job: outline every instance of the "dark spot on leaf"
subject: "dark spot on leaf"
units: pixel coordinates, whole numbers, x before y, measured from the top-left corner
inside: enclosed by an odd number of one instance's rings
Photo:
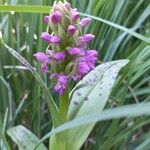
[[[73,104],[78,105],[78,102],[76,101],[73,102],[75,103]]]
[[[86,96],[84,100],[87,101],[90,99],[87,97]]]
[[[77,95],[80,96],[81,96],[81,94],[78,90]]]

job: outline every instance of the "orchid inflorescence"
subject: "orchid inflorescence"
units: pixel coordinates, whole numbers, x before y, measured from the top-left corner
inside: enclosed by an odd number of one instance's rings
[[[93,40],[95,36],[91,34],[89,34],[81,35],[81,29],[91,23],[91,19],[89,18],[84,18],[80,20],[79,12],[71,7],[70,3],[66,2],[59,2],[57,3],[55,2],[50,12],[49,16],[45,16],[44,18],[44,22],[47,23],[48,27],[50,27],[52,31],[52,34],[49,34],[49,32],[43,32],[41,35],[42,40],[43,40],[49,44],[47,49],[45,53],[43,52],[39,52],[35,54],[34,55],[37,60],[41,62],[41,69],[42,73],[50,73],[51,77],[51,79],[54,79],[55,83],[54,90],[60,94],[62,96],[67,88],[68,82],[69,80],[73,80],[75,81],[80,80],[88,73],[93,69],[94,69],[98,54],[96,50],[87,50],[87,44]],[[51,45],[51,51],[49,48]]]

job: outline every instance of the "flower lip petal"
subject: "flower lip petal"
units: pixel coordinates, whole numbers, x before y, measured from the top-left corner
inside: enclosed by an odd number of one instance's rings
[[[52,44],[56,44],[56,45],[60,44],[60,40],[61,42],[60,37],[56,36],[52,36],[50,40],[51,45]]]
[[[41,52],[37,52],[37,53],[33,55],[36,59],[44,63],[48,63],[47,64],[51,62],[51,61],[45,53]]]
[[[49,43],[52,37],[48,32],[42,32],[41,36],[42,40],[43,40]]]
[[[64,52],[58,52],[54,54],[54,58],[59,61],[60,61],[64,60],[65,56]]]
[[[82,49],[81,49],[77,47],[72,47],[74,48],[70,48],[67,52],[71,55],[75,55],[78,54],[82,52]]]

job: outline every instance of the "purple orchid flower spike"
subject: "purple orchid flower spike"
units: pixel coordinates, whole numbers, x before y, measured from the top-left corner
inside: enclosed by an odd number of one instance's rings
[[[49,73],[51,77],[51,78],[54,82],[54,89],[59,95],[63,95],[67,89],[68,83],[69,80],[73,80],[75,81],[80,80],[95,67],[98,55],[97,51],[95,50],[87,50],[88,43],[92,41],[95,37],[93,34],[88,34],[82,35],[81,29],[86,26],[90,24],[92,20],[91,19],[87,17],[80,20],[80,16],[78,11],[76,10],[78,9],[73,9],[69,3],[65,1],[64,3],[60,1],[59,2],[55,2],[51,10],[49,15],[44,17],[44,22],[51,28],[52,34],[48,32],[44,32],[41,34],[41,38],[46,42],[49,44],[46,50],[46,52],[39,52],[35,54],[34,55],[34,56],[37,60],[41,62],[41,69],[42,73]],[[49,47],[51,47],[51,50],[49,50]]]

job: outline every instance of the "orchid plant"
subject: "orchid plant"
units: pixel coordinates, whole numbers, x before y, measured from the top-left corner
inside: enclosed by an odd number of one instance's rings
[[[59,105],[57,106],[58,110],[57,121],[55,121],[56,117],[52,116],[53,120],[53,127],[52,132],[57,127],[69,121],[85,115],[102,111],[110,95],[117,76],[121,68],[127,64],[129,60],[119,60],[105,63],[101,64],[96,67],[98,60],[98,52],[94,49],[89,49],[88,44],[96,37],[90,33],[82,35],[82,29],[90,24],[92,20],[88,17],[81,19],[80,14],[76,9],[72,8],[70,3],[66,2],[59,1],[54,3],[49,15],[44,17],[44,21],[47,25],[47,30],[41,34],[41,39],[48,44],[46,50],[34,54],[34,56],[41,64],[41,71],[43,74],[47,74],[50,78],[53,89],[59,96]],[[93,124],[85,125],[67,130],[57,134],[50,137],[49,148],[51,150],[79,150],[87,138],[94,126],[96,122],[91,123]],[[15,141],[18,145],[20,149],[24,150],[26,149],[31,150],[35,148],[41,150],[47,149],[45,145],[41,143],[37,145],[39,139],[28,130],[21,126],[16,127],[12,128],[7,133],[12,137],[23,137],[28,140],[28,145],[23,139],[24,146],[20,141],[16,140]],[[74,87],[71,85],[75,85]]]

